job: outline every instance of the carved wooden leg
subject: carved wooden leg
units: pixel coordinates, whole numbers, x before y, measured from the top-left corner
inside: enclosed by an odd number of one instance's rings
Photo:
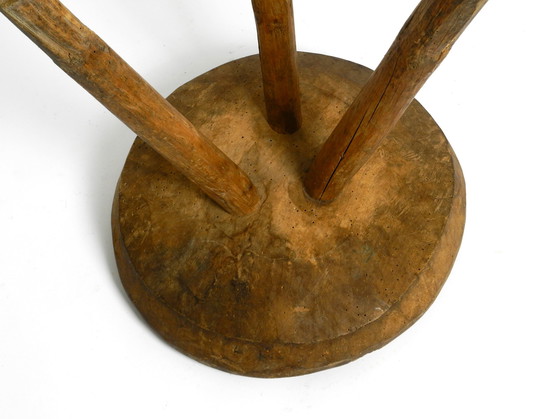
[[[301,108],[299,76],[297,71],[295,33],[292,0],[252,0],[258,33],[261,67],[268,122],[273,129],[280,133],[293,133],[301,127]]]
[[[194,126],[173,107],[105,43],[74,16],[57,0],[5,0],[0,2],[0,11],[5,15],[53,59],[53,61],[127,125],[154,149],[168,160],[217,203],[230,213],[245,214],[252,212],[259,204],[259,197],[251,181],[231,160],[196,130]]]
[[[312,198],[323,201],[330,201],[338,195],[344,186],[364,164],[386,136],[393,128],[427,79],[442,61],[458,37],[486,2],[488,0],[465,0],[459,1],[437,0],[423,0],[409,18],[381,63],[343,117],[314,160],[305,179],[306,191]]]

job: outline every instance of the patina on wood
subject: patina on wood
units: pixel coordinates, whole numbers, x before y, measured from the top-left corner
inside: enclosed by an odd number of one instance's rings
[[[151,326],[176,348],[207,364],[236,373],[267,377],[303,374],[343,364],[386,344],[415,322],[431,304],[446,279],[459,248],[465,220],[465,193],[463,176],[455,155],[437,124],[412,97],[446,55],[450,46],[487,0],[422,0],[375,73],[357,64],[322,55],[296,53],[291,0],[253,0],[261,55],[234,61],[209,72],[182,86],[166,101],[104,43],[56,0],[0,0],[0,10],[69,74],[139,135],[129,154],[116,191],[112,216],[114,247],[121,280],[131,299]],[[211,132],[215,145],[199,133]],[[268,123],[259,104],[266,102]],[[230,212],[217,207],[208,196]],[[374,154],[368,165],[358,170]]]
[[[0,2],[0,11],[52,58],[54,62],[96,98],[108,109],[222,207],[231,213],[246,214],[255,210],[260,202],[257,192],[249,178],[226,156],[205,137],[102,40],[82,23],[57,0],[5,0]]]
[[[265,102],[268,121],[272,128],[279,133],[293,133],[301,127],[301,107],[299,78],[296,59],[296,43],[292,0],[252,0],[253,7],[257,26],[260,57]]]
[[[328,202],[334,199],[342,190],[346,184],[364,164],[391,131],[426,80],[443,60],[458,37],[486,2],[488,0],[422,0],[400,32],[384,58],[336,127],[314,160],[305,178],[306,192],[315,199]]]
[[[412,324],[430,305],[448,275],[458,250],[464,223],[465,190],[460,168],[441,130],[418,102],[413,103],[366,168],[353,178],[338,200],[321,206],[304,195],[301,174],[372,71],[348,61],[303,52],[298,58],[302,80],[303,128],[288,137],[272,131],[262,113],[259,62],[257,55],[226,64],[182,86],[168,100],[201,129],[216,132],[217,145],[253,178],[264,199],[259,211],[245,217],[234,217],[211,205],[175,172],[171,165],[138,140],[132,148],[115,194],[112,223],[116,257],[123,285],[148,323],[175,347],[202,362],[235,373],[267,377],[303,374],[343,364],[389,342]]]

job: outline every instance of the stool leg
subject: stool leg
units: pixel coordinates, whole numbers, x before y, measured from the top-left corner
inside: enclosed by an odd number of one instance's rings
[[[211,198],[227,211],[236,214],[248,214],[258,206],[260,199],[252,183],[239,167],[197,131],[195,127],[160,95],[137,73],[96,35],[84,25],[57,0],[0,0],[0,11],[52,58],[54,62],[135,132],[140,137],[197,185]]]
[[[252,0],[257,27],[262,74],[267,116],[271,128],[280,133],[293,133],[301,127],[301,111],[299,77],[297,72],[295,32],[292,0]]]
[[[312,198],[327,202],[333,199],[340,193],[344,186],[363,165],[398,121],[424,83],[445,57],[454,42],[486,2],[488,0],[463,0],[459,1],[439,0],[422,0],[402,29],[381,63],[349,108],[314,160],[304,180],[306,191]]]

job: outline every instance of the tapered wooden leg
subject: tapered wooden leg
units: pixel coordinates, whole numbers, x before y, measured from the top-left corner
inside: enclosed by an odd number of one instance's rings
[[[259,197],[251,181],[230,159],[197,131],[193,125],[161,96],[101,39],[84,25],[57,0],[0,0],[0,11],[51,57],[53,61],[135,132],[154,149],[169,161],[224,209],[235,214],[251,213],[259,204]]]
[[[426,80],[442,61],[458,37],[486,2],[488,0],[464,0],[460,1],[438,0],[422,0],[402,29],[378,68],[366,84],[341,120],[315,158],[304,181],[307,193],[313,198],[323,201],[330,201],[338,195],[344,186],[364,164],[386,136],[393,128]]]
[[[252,0],[257,26],[261,66],[263,78],[263,84],[268,122],[273,129],[280,133],[293,133],[301,127],[301,108],[299,79],[296,62],[296,52],[295,33],[292,0]]]

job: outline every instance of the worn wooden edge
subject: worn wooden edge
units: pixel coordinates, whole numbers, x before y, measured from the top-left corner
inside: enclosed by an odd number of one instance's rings
[[[164,304],[149,290],[143,284],[131,263],[120,233],[118,184],[112,210],[112,228],[114,249],[120,277],[128,296],[135,305],[142,299],[144,306],[148,300],[149,310],[142,310],[141,314],[148,324],[166,341],[178,350],[202,363],[227,372],[256,377],[267,378],[302,375],[342,365],[382,347],[400,335],[419,319],[431,305],[441,290],[454,264],[457,252],[452,253],[452,257],[446,257],[447,249],[453,248],[458,250],[463,236],[466,203],[465,184],[460,166],[454,154],[450,149],[456,170],[455,175],[455,194],[451,213],[440,241],[428,263],[415,282],[397,303],[392,306],[382,317],[354,332],[329,341],[323,341],[312,344],[294,344],[276,343],[269,345],[263,357],[261,344],[244,340],[228,338],[201,328],[185,318],[179,318],[177,313]],[[240,361],[235,352],[242,352],[245,357],[263,358],[263,363],[267,368],[246,371],[239,368]],[[277,368],[268,366],[279,346],[289,346],[292,354],[292,358],[277,360]],[[306,360],[313,359],[318,352],[324,361],[321,365],[309,365]],[[419,295],[431,294],[432,298],[429,305],[419,304]],[[156,325],[167,324],[167,329],[157,329]],[[378,336],[377,342],[371,343],[371,335]],[[350,355],[347,350],[355,345]],[[213,353],[207,354],[210,348],[214,349]],[[347,357],[339,358],[344,352]],[[441,272],[446,272],[445,276],[441,277]],[[396,329],[397,333],[387,333]],[[242,351],[234,349],[242,347]]]
[[[419,273],[417,279],[394,305],[381,317],[357,330],[334,339],[304,344],[275,342],[265,343],[226,337],[198,326],[165,304],[145,286],[132,265],[120,232],[119,217],[119,184],[116,190],[112,216],[113,239],[119,274],[127,293],[135,305],[142,304],[141,313],[149,325],[169,343],[180,351],[204,364],[233,373],[257,377],[279,377],[306,374],[347,363],[385,345],[406,330],[424,313],[436,298],[452,267],[461,241],[465,218],[465,186],[462,171],[453,150],[447,145],[454,169],[454,193],[451,210],[440,239],[423,271]],[[244,359],[259,360],[259,365],[254,369],[246,370],[239,366],[245,364]],[[425,295],[431,296],[427,305]],[[319,363],[309,360],[320,359]],[[455,250],[449,255],[449,249]]]

